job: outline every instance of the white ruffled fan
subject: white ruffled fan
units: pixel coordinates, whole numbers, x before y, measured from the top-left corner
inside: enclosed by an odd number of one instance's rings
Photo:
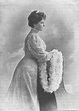
[[[45,91],[51,93],[54,91],[56,91],[59,87],[62,80],[63,70],[63,58],[62,53],[55,49],[52,51],[52,59],[51,57],[50,61],[47,62],[40,65],[39,67],[40,73],[41,83],[44,90]]]

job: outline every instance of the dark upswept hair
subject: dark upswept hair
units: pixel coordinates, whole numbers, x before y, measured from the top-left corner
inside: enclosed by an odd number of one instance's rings
[[[32,12],[31,13],[28,17],[28,25],[33,28],[34,26],[34,24],[38,24],[43,18],[45,21],[46,17],[47,16],[43,13],[45,12],[41,12],[36,10]]]

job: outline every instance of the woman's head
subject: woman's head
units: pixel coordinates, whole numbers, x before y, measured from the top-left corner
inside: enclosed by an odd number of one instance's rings
[[[40,22],[42,22],[43,24],[43,22],[46,18],[46,14],[45,16],[44,12],[36,11],[35,11],[31,12],[31,13],[28,17],[28,25],[32,28],[33,28]]]

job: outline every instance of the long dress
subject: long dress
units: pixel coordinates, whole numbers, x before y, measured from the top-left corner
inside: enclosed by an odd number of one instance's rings
[[[51,107],[54,102],[54,104],[55,108],[57,104],[56,103],[56,99],[54,93],[51,94],[51,95],[44,92],[40,83],[38,79],[37,79],[39,75],[38,72],[38,63],[42,61],[43,62],[44,60],[44,62],[49,60],[50,58],[50,53],[46,51],[46,46],[44,42],[38,35],[36,30],[34,29],[33,28],[27,36],[25,40],[25,45],[24,52],[25,50],[25,55],[22,59],[18,64],[13,75],[13,77],[8,91],[9,93],[9,97],[14,98],[16,98],[16,100],[22,103],[23,103],[28,106],[29,110],[25,110],[27,111],[53,111],[53,109],[51,110]],[[45,108],[47,105],[48,104],[49,109]],[[50,101],[50,106],[49,104]]]

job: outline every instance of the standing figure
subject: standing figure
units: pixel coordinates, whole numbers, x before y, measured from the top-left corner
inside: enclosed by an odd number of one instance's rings
[[[44,91],[41,85],[39,76],[39,72],[38,70],[39,64],[41,64],[50,60],[52,56],[52,52],[51,51],[49,52],[46,51],[46,45],[44,41],[39,37],[38,32],[43,30],[44,26],[45,26],[44,24],[46,17],[46,15],[42,12],[36,10],[32,12],[31,13],[28,17],[28,24],[31,28],[31,30],[27,36],[25,40],[25,45],[24,47],[25,55],[18,64],[14,72],[10,86],[8,92],[9,90],[9,96],[12,98],[16,98],[16,100],[23,103],[30,108],[29,109],[28,111],[55,111],[57,110],[57,106],[56,99],[54,93],[54,91],[52,94],[44,92]]]

